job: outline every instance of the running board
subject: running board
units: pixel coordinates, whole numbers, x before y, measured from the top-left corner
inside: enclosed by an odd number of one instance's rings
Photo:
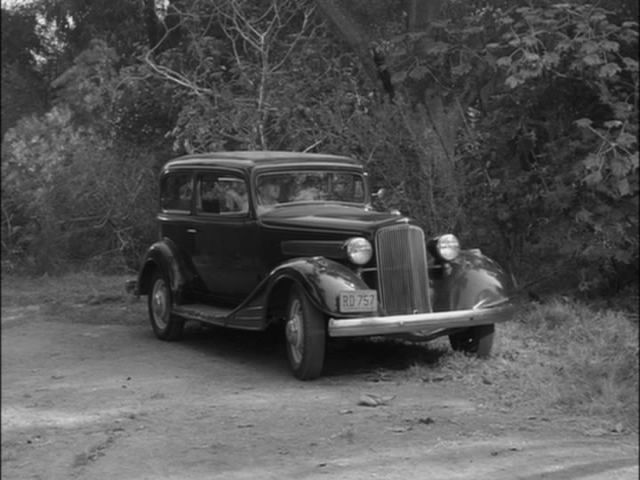
[[[218,307],[202,304],[184,304],[182,305],[175,305],[172,310],[172,313],[186,320],[192,320],[219,326],[225,326],[226,321],[233,310],[234,309]]]

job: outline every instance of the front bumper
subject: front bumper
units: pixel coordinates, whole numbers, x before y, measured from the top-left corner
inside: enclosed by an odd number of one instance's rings
[[[440,329],[459,328],[498,323],[508,320],[512,317],[514,310],[513,305],[505,301],[492,306],[484,305],[477,308],[450,311],[403,315],[364,317],[344,319],[330,318],[328,328],[329,337],[371,336],[421,332]]]

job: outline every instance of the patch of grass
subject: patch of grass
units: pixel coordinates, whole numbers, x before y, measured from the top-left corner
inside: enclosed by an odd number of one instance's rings
[[[612,310],[596,310],[588,305],[573,301],[555,300],[545,304],[529,306],[516,320],[497,326],[493,357],[485,361],[458,353],[444,355],[431,375],[450,377],[456,380],[476,387],[479,394],[500,407],[521,408],[542,413],[554,410],[573,415],[602,419],[608,423],[623,423],[626,429],[638,431],[638,373],[639,369],[638,322],[624,313]],[[426,376],[424,366],[414,366],[411,375]]]
[[[135,277],[124,275],[107,275],[86,271],[65,274],[60,276],[44,276],[34,277],[4,274],[2,278],[2,309],[10,315],[17,315],[15,310],[30,309],[36,305],[41,318],[51,321],[59,321],[99,325],[137,325],[146,321],[146,301],[139,301],[125,291],[125,281]],[[22,318],[26,320],[32,316],[26,315]]]
[[[124,288],[125,281],[133,276],[117,275],[110,276],[89,272],[78,272],[57,276],[51,276],[47,275],[36,277],[3,274],[2,279],[1,299],[3,307],[15,307],[31,305],[56,304],[96,304],[119,300],[126,301],[128,296]]]

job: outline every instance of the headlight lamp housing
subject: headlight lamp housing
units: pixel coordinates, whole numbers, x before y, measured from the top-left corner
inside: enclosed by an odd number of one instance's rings
[[[460,252],[460,245],[456,236],[452,234],[444,234],[433,239],[428,242],[428,249],[433,256],[442,261],[448,262],[457,258]]]
[[[348,258],[351,262],[357,265],[364,265],[371,259],[373,251],[371,244],[367,239],[360,237],[354,237],[345,241],[344,247]]]

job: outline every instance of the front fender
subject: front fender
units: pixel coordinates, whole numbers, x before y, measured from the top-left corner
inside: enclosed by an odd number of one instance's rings
[[[182,294],[186,285],[193,279],[194,275],[186,262],[174,243],[169,238],[164,238],[150,246],[146,253],[138,276],[137,289],[137,294],[144,295],[150,292],[151,284],[151,279],[154,269],[159,268],[167,275],[172,293],[177,303],[180,303]]]
[[[306,292],[314,305],[321,311],[328,315],[338,314],[338,300],[339,292],[344,291],[370,289],[367,285],[354,271],[340,263],[323,257],[304,257],[290,260],[276,267],[270,274],[269,279],[270,289],[283,280],[289,280],[300,284]]]
[[[503,302],[509,299],[513,287],[510,278],[497,263],[477,251],[462,251],[459,257],[450,264],[451,270],[447,276],[448,306],[450,310],[459,310],[479,307],[480,302],[487,305]]]

